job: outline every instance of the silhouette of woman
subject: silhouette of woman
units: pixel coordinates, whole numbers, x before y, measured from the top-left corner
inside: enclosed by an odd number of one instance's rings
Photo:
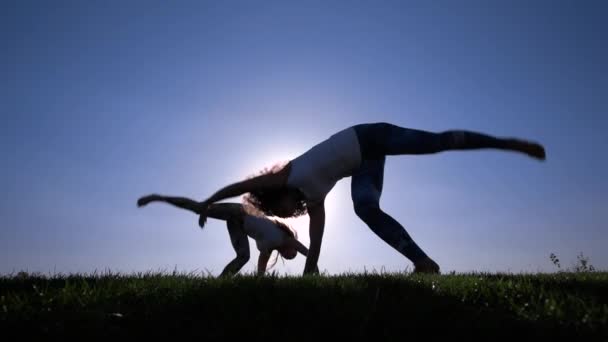
[[[277,170],[266,172],[256,177],[226,186],[201,203],[199,225],[204,225],[210,204],[223,199],[248,193],[245,200],[269,216],[291,217],[309,213],[310,248],[303,274],[315,272],[320,252],[325,220],[324,198],[341,178],[352,176],[351,193],[355,213],[384,241],[414,263],[414,272],[439,273],[439,267],[412,239],[403,226],[380,208],[379,202],[383,187],[383,175],[386,156],[432,154],[446,151],[483,149],[487,148],[519,152],[540,160],[545,160],[545,150],[540,144],[516,138],[500,138],[465,130],[452,130],[436,133],[402,127],[387,123],[367,123],[349,127],[334,134]]]
[[[232,245],[236,253],[236,257],[226,265],[220,276],[235,275],[248,262],[250,255],[248,236],[254,239],[260,253],[258,260],[258,274],[264,274],[271,255],[275,249],[284,259],[294,259],[298,252],[306,256],[308,252],[307,248],[297,240],[296,235],[288,226],[279,221],[247,213],[241,204],[235,203],[219,203],[208,206],[205,215],[216,219],[226,221]],[[172,197],[153,194],[139,198],[137,206],[142,207],[152,202],[163,202],[200,214],[201,203],[182,197]]]

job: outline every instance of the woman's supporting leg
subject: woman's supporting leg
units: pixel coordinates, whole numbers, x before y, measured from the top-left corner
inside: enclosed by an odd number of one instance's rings
[[[384,241],[410,260],[415,264],[429,258],[413,240],[401,224],[380,209],[379,202],[382,191],[385,158],[371,160],[364,160],[358,172],[352,176],[351,193],[355,212],[368,226],[372,231]]]
[[[168,203],[179,208],[191,211],[197,214],[199,213],[200,203],[188,198],[180,197],[163,196],[161,195],[154,194],[142,197],[137,201],[138,206],[141,207],[146,205],[152,202],[163,202]]]
[[[365,157],[378,157],[383,155],[428,154],[454,150],[496,149],[520,152],[541,160],[545,160],[545,151],[541,144],[516,138],[501,138],[488,135],[482,133],[464,130],[450,130],[439,133],[428,132],[421,130],[406,128],[386,123],[377,123],[375,124],[362,125],[358,128],[358,133],[362,141],[362,150]]]

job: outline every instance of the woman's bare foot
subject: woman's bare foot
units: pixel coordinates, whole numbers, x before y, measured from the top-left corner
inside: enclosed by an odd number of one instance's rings
[[[137,202],[138,207],[142,207],[145,206],[151,202],[156,201],[158,201],[162,199],[162,196],[156,194],[152,194],[150,195],[149,195],[139,198]]]
[[[421,273],[438,274],[440,273],[440,269],[438,264],[431,259],[427,257],[425,258],[420,260],[414,264],[414,273]]]

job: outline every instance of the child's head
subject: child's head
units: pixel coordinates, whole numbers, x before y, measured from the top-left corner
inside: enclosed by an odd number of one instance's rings
[[[293,259],[297,256],[297,252],[295,248],[291,247],[281,247],[277,249],[278,253],[285,259],[289,260]]]
[[[278,253],[277,258],[276,256],[269,268],[273,268],[276,263],[279,255],[283,258],[289,260],[293,259],[297,256],[297,251],[294,247],[288,246],[281,246],[276,249]],[[272,220],[279,229],[288,237],[292,238],[297,239],[297,233],[284,223],[277,220]]]
[[[276,216],[285,218],[301,216],[307,212],[304,198],[301,192],[297,189],[285,186],[280,188],[266,189],[251,192],[244,197],[245,205],[249,205],[254,207],[267,216]],[[286,164],[278,164],[269,169],[264,169],[260,174],[276,173],[283,168]]]

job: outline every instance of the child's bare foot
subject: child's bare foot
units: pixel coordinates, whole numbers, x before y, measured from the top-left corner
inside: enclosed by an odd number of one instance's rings
[[[421,273],[438,274],[440,273],[440,269],[438,264],[431,259],[427,257],[421,260],[420,260],[414,264],[414,273]]]
[[[138,207],[142,207],[145,206],[151,202],[156,201],[158,201],[162,199],[162,196],[156,194],[152,194],[150,195],[149,195],[139,198],[137,202]]]
[[[511,140],[517,150],[527,154],[528,155],[539,160],[546,160],[546,155],[545,150],[543,146],[539,144],[534,142],[516,139]]]

